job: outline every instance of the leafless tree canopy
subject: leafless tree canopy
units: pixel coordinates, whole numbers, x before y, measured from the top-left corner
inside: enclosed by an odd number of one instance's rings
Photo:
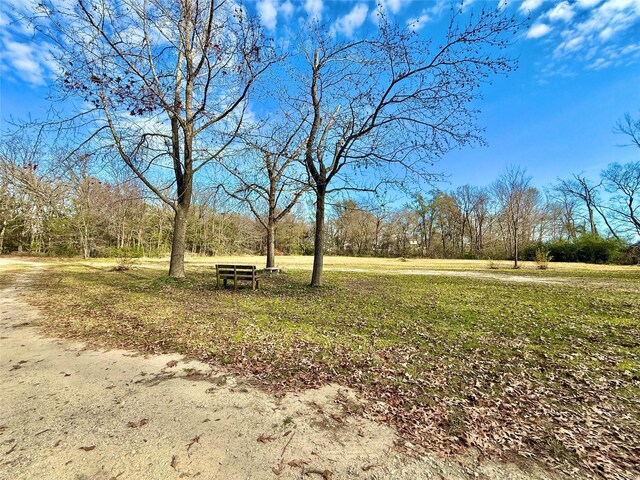
[[[75,125],[104,148],[115,149],[124,163],[131,169],[144,185],[175,212],[170,276],[184,277],[183,261],[186,220],[193,191],[194,175],[207,164],[220,156],[231,143],[241,127],[249,90],[255,80],[273,61],[272,51],[257,25],[236,3],[208,0],[167,1],[101,0],[94,2],[80,1],[71,3],[46,2],[39,5],[34,23],[39,30],[58,45],[61,90],[64,95],[77,99]]]
[[[451,149],[482,141],[471,102],[480,96],[479,87],[496,74],[506,74],[514,68],[516,62],[500,53],[519,26],[501,10],[482,9],[465,22],[460,19],[461,12],[453,11],[447,32],[440,42],[422,40],[412,32],[380,19],[379,33],[373,38],[345,41],[336,40],[322,25],[311,25],[309,35],[299,43],[299,61],[291,78],[296,79],[289,102],[292,108],[305,123],[306,137],[304,160],[316,198],[316,244],[312,286],[321,285],[325,196],[339,190],[375,190],[379,183],[371,182],[372,175],[366,175],[368,183],[357,182],[363,171],[384,171],[383,182],[395,181],[408,174],[415,180],[430,177],[429,165]]]

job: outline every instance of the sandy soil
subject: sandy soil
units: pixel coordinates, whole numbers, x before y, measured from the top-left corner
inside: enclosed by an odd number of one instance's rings
[[[97,349],[83,344],[43,337],[32,324],[41,314],[27,304],[30,272],[15,275],[9,288],[0,289],[0,375],[2,408],[0,412],[0,479],[163,479],[186,478],[219,479],[343,479],[539,479],[566,478],[534,464],[481,461],[475,453],[448,460],[432,455],[410,460],[394,451],[394,430],[356,415],[345,414],[341,403],[358,401],[350,391],[335,385],[277,398],[252,387],[247,380],[233,376],[221,369],[185,359],[177,355],[141,356],[133,352]]]

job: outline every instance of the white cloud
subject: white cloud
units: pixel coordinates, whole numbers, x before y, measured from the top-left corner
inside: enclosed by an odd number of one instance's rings
[[[574,51],[579,49],[583,46],[585,42],[585,38],[583,37],[577,37],[570,39],[560,46],[562,48],[567,52],[569,52]]]
[[[33,85],[41,85],[45,84],[45,71],[39,60],[41,52],[35,50],[33,44],[26,44],[14,41],[5,37],[2,42],[3,50],[3,67],[15,76],[24,80]]]
[[[324,7],[323,0],[305,0],[304,8],[310,18],[313,19],[320,20],[322,17],[322,12]]]
[[[604,40],[605,41],[609,39],[615,34],[615,30],[611,27],[606,27],[606,28],[602,30],[599,34],[600,39]]]
[[[261,24],[268,30],[272,31],[276,29],[277,25],[277,19],[279,13],[288,19],[291,16],[295,10],[293,3],[289,0],[280,3],[281,0],[259,0],[256,4],[256,9],[257,9]]]
[[[407,20],[407,24],[408,28],[416,32],[422,29],[431,19],[430,15],[423,11],[421,15],[417,17]]]
[[[552,29],[546,24],[542,23],[537,23],[532,26],[529,30],[526,35],[527,38],[539,38],[544,36],[548,34]]]
[[[636,44],[632,45],[629,45],[625,47],[621,50],[621,54],[625,55],[628,54],[636,52],[640,52],[640,44]]]
[[[280,10],[285,17],[290,17],[291,15],[294,11],[294,5],[288,0],[287,0],[280,6]]]
[[[551,21],[562,20],[568,22],[575,16],[575,12],[572,5],[570,5],[567,1],[563,1],[550,10],[547,14],[547,16]]]
[[[277,24],[278,0],[259,0],[256,5],[256,6],[260,20],[263,26],[269,30],[274,30]]]
[[[368,8],[366,4],[360,3],[355,6],[350,12],[336,21],[332,28],[335,31],[343,33],[345,36],[350,37],[354,34],[352,33],[363,24],[367,17],[368,12]]]
[[[383,9],[387,9],[395,14],[399,12],[404,6],[409,4],[413,0],[382,0],[378,3]]]
[[[546,0],[524,0],[520,6],[519,9],[521,12],[526,13],[537,10],[544,2]]]
[[[580,68],[601,69],[631,64],[640,61],[640,42],[636,32],[640,32],[640,0],[563,0],[555,5],[540,9],[534,17],[534,24],[526,34],[526,38],[534,40],[542,37],[549,38],[556,43],[548,63],[549,67],[548,71],[556,74],[561,70]],[[526,0],[526,2],[534,2],[538,0]]]
[[[586,9],[594,7],[599,4],[602,0],[577,0],[576,4],[578,8]]]

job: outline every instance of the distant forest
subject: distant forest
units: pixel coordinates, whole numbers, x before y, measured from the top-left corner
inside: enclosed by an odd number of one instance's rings
[[[510,167],[489,186],[464,185],[451,190],[436,189],[409,194],[401,207],[392,208],[372,199],[342,199],[328,204],[325,232],[325,254],[337,255],[446,258],[513,259],[517,248],[519,259],[532,259],[537,249],[547,250],[554,261],[573,261],[638,263],[638,248],[631,245],[640,237],[640,226],[637,219],[640,170],[640,161],[622,164],[613,163],[594,180],[578,174],[540,190],[532,186],[530,177],[520,167]],[[42,151],[43,146],[18,136],[4,144],[0,162],[0,251],[57,256],[103,257],[130,256],[166,256],[171,250],[173,211],[147,193],[140,181],[125,178],[115,168],[99,175],[91,172],[86,157],[76,156],[72,162],[68,156]],[[195,255],[264,254],[268,245],[264,221],[267,206],[243,201],[231,177],[225,186],[195,188],[187,225],[186,250]],[[295,205],[282,216],[275,229],[275,254],[286,255],[314,254],[313,198],[303,190]]]

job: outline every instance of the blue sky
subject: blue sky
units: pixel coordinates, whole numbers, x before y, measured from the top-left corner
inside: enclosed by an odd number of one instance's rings
[[[536,185],[543,186],[559,178],[582,172],[594,179],[609,162],[638,160],[638,149],[618,147],[626,139],[613,133],[614,124],[626,113],[640,117],[640,0],[574,0],[561,1],[525,0],[501,4],[523,20],[530,16],[529,27],[521,32],[510,52],[519,59],[519,69],[507,78],[498,78],[484,89],[484,98],[476,105],[483,111],[478,120],[486,130],[485,137],[490,146],[470,148],[449,153],[434,169],[447,174],[453,186],[464,184],[485,185],[493,181],[508,163],[526,167]],[[350,37],[376,27],[375,8],[383,8],[389,16],[427,36],[439,34],[448,19],[449,1],[385,0],[377,7],[373,0],[349,1],[307,0],[260,0],[246,3],[248,7],[258,13],[265,28],[274,37],[283,37],[297,25],[300,18],[315,17],[330,24],[336,35]],[[0,93],[2,128],[6,128],[9,117],[43,116],[48,104],[46,99],[55,67],[47,42],[36,37],[16,18],[29,1],[4,1],[0,8],[1,76]],[[465,9],[481,8],[481,1],[465,3]]]

